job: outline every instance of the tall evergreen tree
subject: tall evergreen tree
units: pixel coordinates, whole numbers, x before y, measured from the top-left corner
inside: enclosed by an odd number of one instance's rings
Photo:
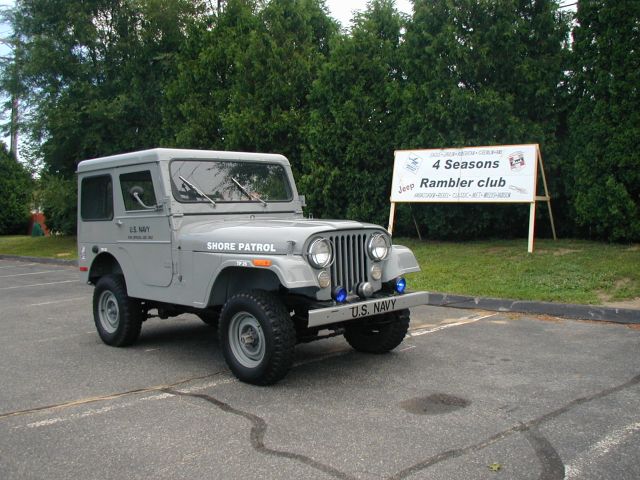
[[[229,108],[231,91],[244,73],[238,59],[247,49],[252,38],[261,27],[258,15],[258,2],[254,0],[228,0],[222,10],[201,18],[190,27],[186,40],[177,55],[177,65],[178,73],[167,89],[167,100],[164,110],[164,144],[186,148],[225,149],[228,144],[222,118]]]
[[[302,146],[304,142],[304,127],[308,122],[309,111],[308,98],[312,83],[329,52],[329,42],[338,29],[336,23],[329,17],[323,0],[270,0],[259,13],[261,25],[250,37],[248,47],[236,59],[240,73],[231,90],[229,107],[222,117],[227,144],[230,149],[257,151],[271,151],[287,155],[297,173],[300,163]]]
[[[640,3],[636,0],[582,0],[578,3],[577,26],[574,31],[574,64],[572,86],[578,103],[571,117],[571,145],[574,151],[576,180],[575,203],[578,221],[592,237],[618,241],[640,241],[640,155],[637,144],[640,133],[640,22]]]
[[[548,168],[559,169],[560,157],[557,150],[556,134],[561,125],[561,86],[564,80],[568,18],[558,12],[557,2],[553,0],[415,0],[413,21],[408,26],[404,51],[407,85],[404,93],[403,118],[399,143],[404,148],[430,148],[506,144],[540,143]],[[522,207],[494,206],[432,206],[422,208],[422,224],[430,235],[453,237],[471,237],[488,234],[513,235],[525,233],[527,209]],[[559,191],[563,185],[555,183],[552,190]]]
[[[180,74],[169,90],[169,95],[177,108],[167,116],[170,134],[167,140],[175,145],[233,150],[282,152],[290,158],[295,170],[299,166],[304,127],[309,119],[308,95],[313,81],[328,52],[329,41],[337,31],[337,24],[328,16],[323,0],[273,0],[264,3],[253,0],[230,0],[221,12],[199,27],[189,39],[181,55]]]
[[[373,0],[365,11],[354,18],[350,34],[336,38],[329,59],[322,69],[311,93],[312,112],[308,130],[308,147],[305,153],[305,172],[301,182],[302,190],[309,196],[309,209],[315,215],[327,217],[343,217],[384,223],[387,212],[396,130],[401,117],[400,94],[402,78],[399,51],[404,20],[395,8],[393,0]]]

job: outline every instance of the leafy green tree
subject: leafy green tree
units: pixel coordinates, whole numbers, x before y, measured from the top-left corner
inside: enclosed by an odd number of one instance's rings
[[[566,44],[568,32],[568,17],[558,12],[558,3],[553,0],[415,0],[413,17],[407,28],[406,41],[403,47],[407,85],[404,91],[403,117],[398,144],[403,148],[433,148],[504,144],[539,143],[548,169],[557,173],[551,178],[559,178],[562,161],[556,139],[563,122],[562,88],[566,66]],[[482,235],[520,235],[526,231],[528,209],[521,206],[445,206],[431,205],[416,209],[421,225],[430,236],[442,236],[458,238]],[[559,182],[552,184],[552,192],[563,191],[563,184]]]
[[[172,56],[183,40],[185,26],[197,12],[197,3],[187,0],[18,0],[12,16],[12,23],[18,43],[16,58],[21,90],[25,92],[23,128],[38,147],[38,153],[49,172],[72,175],[79,160],[113,153],[157,146],[161,135],[161,105],[165,84],[175,75]]]
[[[38,188],[36,194],[36,199],[41,207],[45,217],[47,227],[52,233],[66,235],[75,235],[77,224],[77,184],[75,178],[66,178],[60,175],[46,174],[38,180]]]
[[[188,34],[176,56],[177,62],[177,76],[167,87],[167,100],[163,111],[164,121],[164,144],[185,148],[227,149],[227,136],[223,126],[223,117],[229,108],[231,92],[235,84],[244,73],[238,60],[248,48],[251,38],[260,27],[258,15],[258,2],[254,0],[229,0],[221,11],[216,14],[201,17],[190,26]]]
[[[308,121],[309,110],[308,97],[313,82],[329,51],[329,42],[337,30],[337,24],[329,17],[323,0],[270,0],[259,12],[260,27],[251,33],[246,50],[241,51],[236,58],[239,73],[229,93],[230,103],[222,118],[226,144],[229,149],[256,151],[270,151],[285,154],[292,162],[294,172],[298,169],[304,137],[304,128]]]
[[[31,207],[31,198],[33,187],[33,181],[30,174],[24,166],[11,157],[4,143],[0,142],[0,235],[26,233]]]
[[[43,204],[51,229],[66,233],[75,233],[75,183],[72,179],[78,162],[84,159],[157,146],[162,138],[162,106],[166,84],[175,77],[174,55],[184,40],[186,27],[199,12],[200,2],[184,0],[18,0],[10,17],[15,35],[15,75],[7,76],[2,83],[21,94],[22,122],[20,126],[31,152],[22,150],[21,156],[38,158],[43,163]],[[9,80],[18,80],[18,85],[9,84]]]
[[[342,35],[334,40],[329,59],[322,68],[311,92],[312,110],[308,130],[308,145],[304,158],[304,172],[301,185],[309,200],[309,209],[314,215],[326,217],[343,217],[385,223],[386,219],[397,126],[401,118],[401,98],[402,72],[399,51],[404,20],[395,8],[393,0],[373,0],[365,11],[354,18],[350,35]]]
[[[577,26],[574,31],[574,67],[571,82],[578,103],[571,117],[571,145],[575,155],[576,184],[575,189],[575,205],[578,221],[590,236],[615,241],[640,241],[640,155],[637,144],[640,133],[640,26],[640,2],[633,0],[582,0],[578,3]]]

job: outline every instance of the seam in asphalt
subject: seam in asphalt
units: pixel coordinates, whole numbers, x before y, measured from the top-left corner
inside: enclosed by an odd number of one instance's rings
[[[448,307],[462,309],[477,309],[500,312],[511,312],[551,316],[571,319],[599,321],[627,324],[640,324],[640,309],[619,308],[594,305],[586,305],[536,301],[516,300],[486,297],[477,297],[435,292],[428,292],[428,300],[426,304],[430,306]],[[0,259],[69,266],[77,266],[77,260],[70,260],[8,255],[0,254]]]

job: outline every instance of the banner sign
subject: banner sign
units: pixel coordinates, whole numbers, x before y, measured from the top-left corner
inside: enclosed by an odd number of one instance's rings
[[[537,168],[537,144],[466,148],[396,151],[393,174],[391,197],[391,202],[452,202],[531,203],[535,201]]]

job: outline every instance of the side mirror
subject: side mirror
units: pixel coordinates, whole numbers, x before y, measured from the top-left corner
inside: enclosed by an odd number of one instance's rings
[[[129,193],[133,199],[137,199],[136,200],[144,194],[144,189],[142,186],[136,185],[132,187],[131,187],[129,191]]]
[[[305,195],[299,195],[299,199],[302,207],[306,207],[306,199]]]
[[[138,185],[135,185],[129,189],[129,194],[142,208],[150,210],[154,210],[158,208],[158,205],[150,206],[146,205],[142,200],[141,197],[144,193],[144,188]]]

